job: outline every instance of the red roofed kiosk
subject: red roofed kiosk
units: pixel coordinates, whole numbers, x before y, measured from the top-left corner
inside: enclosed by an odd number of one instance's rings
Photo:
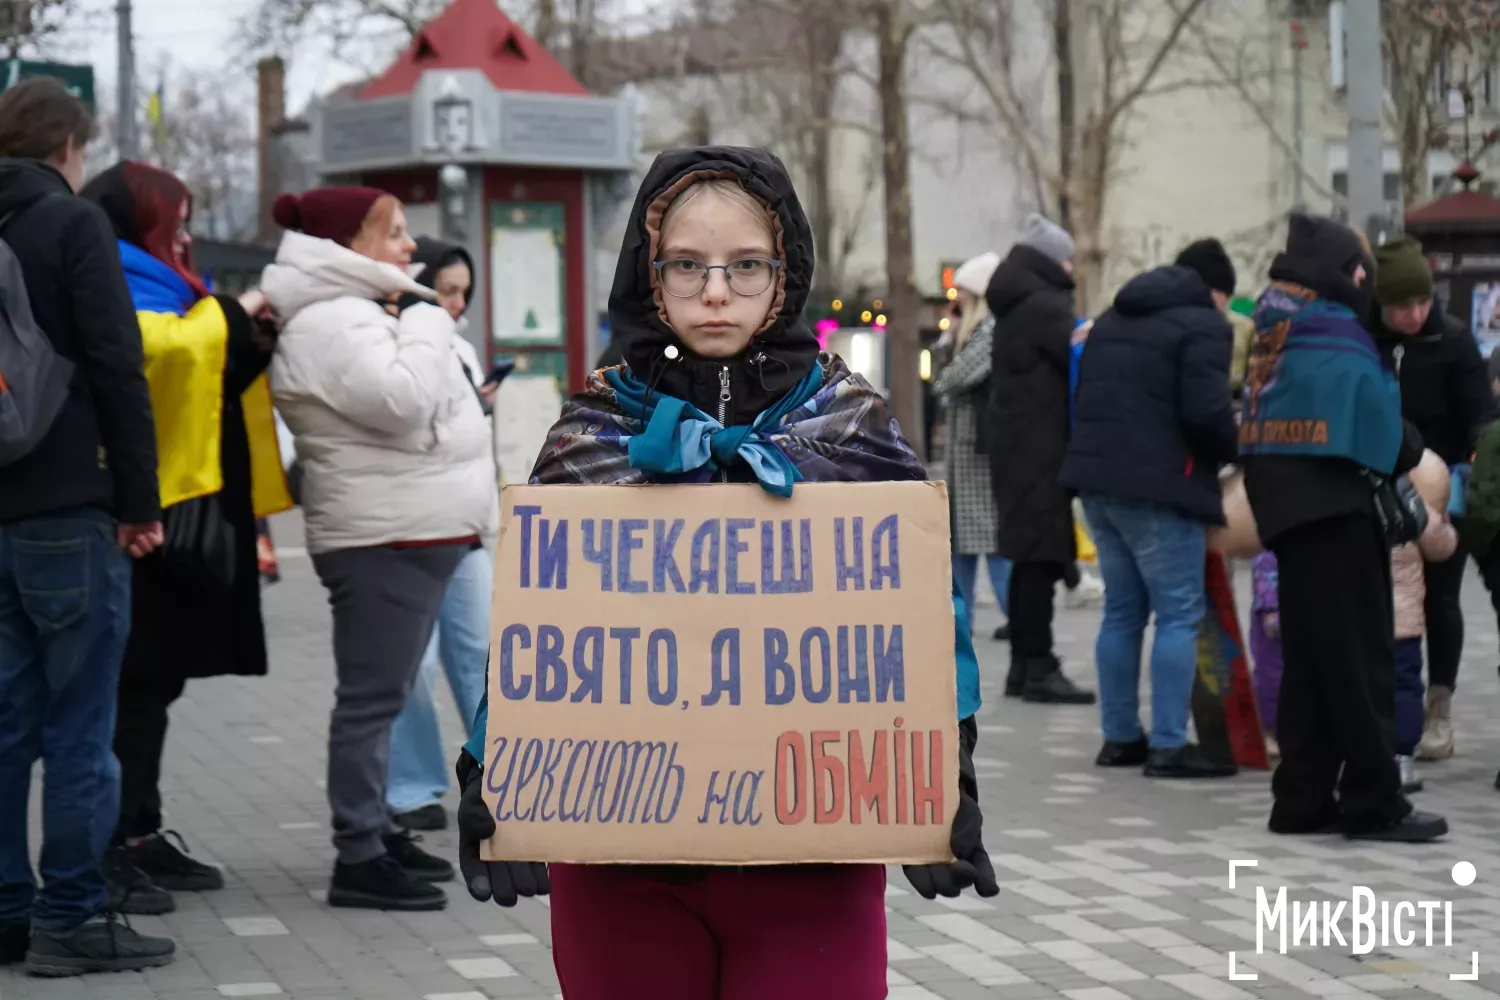
[[[1469,324],[1487,357],[1500,342],[1500,200],[1471,188],[1481,174],[1466,161],[1454,171],[1454,177],[1463,184],[1464,190],[1435,200],[1404,215],[1405,232],[1421,241],[1437,283],[1437,298],[1449,314]]]
[[[597,308],[602,299],[593,274],[596,222],[628,197],[640,146],[637,111],[630,97],[593,97],[568,71],[489,0],[454,0],[383,73],[364,86],[353,100],[327,102],[311,112],[313,166],[325,184],[363,183],[389,191],[405,201],[412,232],[464,245],[478,269],[467,331],[483,359],[511,356],[518,362],[497,400],[497,429],[514,440],[513,454],[500,456],[506,481],[524,481],[542,438],[566,393],[578,390],[597,350]]]

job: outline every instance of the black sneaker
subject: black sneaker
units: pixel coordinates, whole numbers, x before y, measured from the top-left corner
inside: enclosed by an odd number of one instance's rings
[[[1336,800],[1330,798],[1311,816],[1288,815],[1288,811],[1279,804],[1274,805],[1268,823],[1270,832],[1282,835],[1329,835],[1343,832],[1343,823],[1341,810]]]
[[[113,847],[106,851],[101,867],[109,888],[109,909],[118,913],[134,915],[160,915],[175,911],[175,901],[170,893],[154,883],[151,878],[134,865],[125,847]]]
[[[1027,678],[1022,691],[1022,700],[1030,703],[1055,704],[1091,705],[1097,700],[1094,692],[1079,688],[1058,669],[1040,678]]]
[[[1149,749],[1146,737],[1130,742],[1116,742],[1106,741],[1096,758],[1095,765],[1104,768],[1139,767],[1147,762]]]
[[[448,824],[448,815],[445,808],[439,803],[433,803],[416,809],[393,814],[393,821],[404,829],[412,831],[440,831],[446,829]]]
[[[223,889],[225,877],[219,868],[200,862],[190,857],[184,839],[175,831],[159,831],[125,847],[131,862],[160,888],[172,891],[209,891]]]
[[[1000,642],[1010,642],[1010,625],[1007,623],[996,628],[992,635],[993,641]]]
[[[444,891],[427,881],[414,878],[391,855],[383,855],[370,861],[354,864],[336,863],[327,899],[329,906],[351,908],[406,911],[432,911],[445,909],[448,901]]]
[[[33,929],[25,968],[32,976],[63,977],[103,972],[134,971],[166,965],[173,960],[176,945],[169,939],[144,936],[133,930],[114,913],[106,913],[65,932]]]
[[[453,865],[447,860],[427,853],[416,846],[421,838],[406,832],[385,835],[383,839],[388,856],[395,860],[405,872],[413,878],[428,882],[445,882],[454,879]]]
[[[1174,779],[1196,779],[1229,777],[1237,774],[1239,768],[1233,763],[1222,763],[1209,758],[1198,745],[1189,743],[1172,750],[1151,749],[1143,772],[1146,777]]]
[[[10,923],[0,923],[0,966],[16,963],[24,960],[29,947],[30,937],[30,924]]]
[[[1348,839],[1358,840],[1403,843],[1425,843],[1444,836],[1450,831],[1446,819],[1438,815],[1414,810],[1402,819],[1386,826],[1367,830],[1346,831],[1345,835]]]

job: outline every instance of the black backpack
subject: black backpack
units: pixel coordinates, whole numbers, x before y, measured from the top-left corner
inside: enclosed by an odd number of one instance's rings
[[[7,242],[0,236],[0,469],[15,463],[35,449],[51,427],[66,402],[74,365],[57,353],[47,335],[36,325],[18,258]],[[0,219],[0,235],[21,212],[23,208]]]

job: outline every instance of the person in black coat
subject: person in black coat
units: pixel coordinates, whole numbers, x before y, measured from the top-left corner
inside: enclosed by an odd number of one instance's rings
[[[1080,362],[1072,437],[1061,475],[1061,484],[1080,493],[1098,551],[1105,588],[1105,608],[1096,648],[1104,745],[1095,763],[1105,767],[1141,766],[1152,777],[1212,777],[1232,775],[1236,767],[1212,761],[1187,740],[1199,629],[1206,610],[1204,574],[1208,524],[1225,524],[1217,471],[1238,456],[1237,431],[1228,388],[1233,332],[1223,313],[1237,282],[1233,265],[1216,239],[1190,245],[1175,265],[1146,272],[1124,285],[1111,308],[1094,324]],[[1144,631],[1152,614],[1156,623],[1151,662],[1152,724],[1149,742],[1140,724],[1138,686]]]
[[[261,292],[214,296],[191,266],[190,190],[172,174],[146,164],[126,161],[96,175],[80,193],[102,209],[112,225],[143,336],[148,376],[157,400],[165,402],[157,438],[164,470],[162,489],[169,543],[163,552],[137,561],[134,572],[130,638],[121,670],[114,747],[121,768],[120,813],[105,871],[121,912],[158,914],[175,907],[170,892],[218,889],[225,883],[220,869],[195,860],[162,831],[161,769],[171,704],[182,695],[187,680],[222,675],[259,676],[268,673],[252,475],[252,448],[242,397],[269,365],[275,341],[274,328],[256,318],[265,308]],[[217,448],[208,452],[171,409],[172,400],[209,399],[210,413],[197,416],[217,433]],[[174,548],[169,539],[201,516],[216,529],[184,532],[194,540]],[[227,535],[223,546],[203,545],[197,539]],[[178,486],[179,477],[190,474],[193,488]],[[203,384],[218,397],[198,395]]]
[[[48,975],[144,969],[169,963],[175,947],[169,939],[143,936],[118,920],[103,919],[109,901],[100,863],[100,833],[113,823],[118,779],[110,744],[120,663],[128,635],[132,556],[144,556],[162,542],[155,427],[143,362],[141,336],[108,221],[99,209],[73,194],[83,181],[85,150],[95,125],[87,109],[55,79],[37,77],[8,88],[0,98],[0,231],[11,252],[4,255],[5,312],[17,324],[27,302],[35,329],[71,369],[59,410],[37,446],[15,461],[0,464],[0,966],[25,960],[30,972]],[[27,838],[32,774],[42,763],[40,886],[35,878]],[[24,372],[3,372],[22,386]]]
[[[1414,811],[1403,793],[1394,750],[1395,662],[1390,540],[1376,511],[1373,479],[1400,476],[1418,465],[1424,448],[1418,431],[1402,417],[1364,319],[1370,311],[1369,275],[1374,267],[1367,244],[1355,231],[1327,217],[1293,215],[1285,252],[1277,256],[1269,272],[1273,282],[1259,300],[1239,438],[1246,491],[1261,539],[1277,558],[1284,671],[1278,697],[1277,735],[1282,756],[1272,780],[1271,832],[1286,834],[1339,831],[1351,838],[1411,842],[1430,841],[1448,832],[1443,817]]]
[[[1384,245],[1375,252],[1377,267],[1374,292],[1379,309],[1374,327],[1378,342],[1400,380],[1403,416],[1417,427],[1426,446],[1451,467],[1471,462],[1480,429],[1495,419],[1496,409],[1485,366],[1474,337],[1460,321],[1433,308],[1435,285],[1419,241],[1407,238]],[[1427,564],[1425,609],[1429,680],[1426,720],[1419,752],[1427,759],[1446,759],[1454,750],[1451,703],[1464,642],[1464,622],[1460,594],[1468,552],[1461,546],[1447,562]]]
[[[1077,319],[1074,312],[1072,265],[1074,241],[1064,229],[1035,214],[1029,218],[1023,239],[996,268],[985,295],[995,320],[987,442],[998,522],[996,553],[1014,562],[1010,588],[1011,664],[1004,693],[1033,702],[1092,704],[1094,693],[1079,689],[1063,675],[1053,648],[1052,626],[1055,585],[1077,557],[1070,494],[1058,480],[1068,440],[1070,350]]]

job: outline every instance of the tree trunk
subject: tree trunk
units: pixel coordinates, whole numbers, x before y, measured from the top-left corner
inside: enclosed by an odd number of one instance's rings
[[[884,305],[887,317],[888,383],[891,410],[909,443],[925,461],[923,387],[919,370],[921,345],[919,325],[921,304],[913,280],[913,256],[909,175],[910,159],[905,80],[906,45],[909,31],[904,14],[904,0],[883,0],[874,7],[879,42],[878,83],[883,151],[887,291]]]
[[[813,295],[820,308],[839,290],[831,287],[832,272],[828,265],[832,263],[834,216],[832,197],[832,148],[831,137],[836,82],[828,62],[837,58],[837,49],[842,32],[817,13],[812,13],[807,24],[808,37],[806,70],[809,74],[809,99],[812,121],[811,147],[807,169],[811,190],[811,223],[815,253],[822,266],[815,268]]]
[[[1058,106],[1058,167],[1065,184],[1056,194],[1059,223],[1065,228],[1072,229],[1072,208],[1067,185],[1073,177],[1076,115],[1071,6],[1071,0],[1055,0],[1053,27],[1054,52],[1057,66]]]

